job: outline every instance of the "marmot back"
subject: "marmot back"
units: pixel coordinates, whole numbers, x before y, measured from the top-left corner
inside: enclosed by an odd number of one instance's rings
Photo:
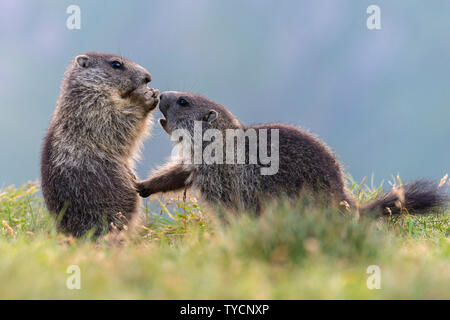
[[[152,118],[149,113],[158,105],[158,90],[150,89],[147,85],[151,80],[151,75],[144,68],[129,60],[115,55],[90,52],[76,57],[66,71],[56,109],[54,113],[44,142],[41,161],[41,174],[43,195],[48,209],[57,219],[59,230],[75,236],[80,236],[90,230],[94,229],[95,236],[114,228],[120,230],[133,219],[140,205],[135,189],[134,160],[138,154],[140,143]]]

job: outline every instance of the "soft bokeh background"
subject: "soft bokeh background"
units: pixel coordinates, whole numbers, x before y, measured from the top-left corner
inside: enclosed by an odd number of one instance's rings
[[[245,123],[282,122],[300,126],[317,134],[335,150],[347,171],[358,180],[374,172],[376,184],[399,172],[405,180],[423,177],[440,178],[448,171],[450,160],[450,0],[420,1],[351,1],[293,1],[213,1],[209,0],[183,1],[31,1],[1,0],[0,5],[0,173],[0,187],[39,178],[39,162],[41,143],[53,111],[65,68],[74,56],[85,51],[99,51],[121,54],[146,67],[153,75],[152,86],[165,90],[184,90],[202,94],[226,106]],[[144,178],[150,169],[164,162],[171,150],[170,140],[156,123],[151,139],[146,141],[142,159],[138,167],[139,175]],[[381,6],[382,30],[372,32],[366,28],[366,9],[371,3]],[[66,25],[66,7],[74,3],[81,7],[81,30],[67,30]]]

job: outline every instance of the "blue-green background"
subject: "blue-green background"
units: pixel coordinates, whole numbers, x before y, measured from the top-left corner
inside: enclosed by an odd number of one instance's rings
[[[441,178],[450,168],[450,0],[420,1],[346,0],[336,1],[186,0],[174,1],[31,1],[1,0],[0,8],[0,187],[39,178],[39,161],[42,139],[54,108],[65,68],[74,55],[87,51],[99,51],[121,54],[146,67],[153,75],[152,86],[164,90],[184,90],[202,94],[226,106],[245,123],[282,122],[300,126],[314,132],[331,146],[349,173],[358,180],[373,173],[377,183],[399,172],[405,180],[422,177]],[[151,139],[146,141],[142,159],[138,167],[139,175],[144,178],[150,169],[164,162],[171,150],[170,140],[156,123]],[[366,8],[373,3],[381,7],[382,30],[371,31],[366,28]],[[71,3],[81,6],[81,30],[67,30],[66,25],[66,9]]]

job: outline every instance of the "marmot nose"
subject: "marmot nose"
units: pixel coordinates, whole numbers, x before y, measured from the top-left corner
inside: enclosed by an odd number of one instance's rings
[[[165,99],[167,102],[170,101],[174,101],[177,97],[177,92],[173,91],[165,91],[160,94],[160,100],[161,100]]]
[[[145,84],[149,84],[147,83],[151,82],[152,78],[151,74],[145,70],[145,72],[141,73],[142,78],[141,78],[142,80],[141,81]]]

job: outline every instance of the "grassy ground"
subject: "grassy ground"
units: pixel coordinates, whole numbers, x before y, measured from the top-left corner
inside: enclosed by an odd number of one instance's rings
[[[245,215],[230,218],[226,223],[214,220],[214,214],[205,214],[195,202],[161,200],[160,210],[143,209],[144,223],[120,245],[109,239],[94,241],[68,238],[55,232],[52,220],[44,208],[36,184],[30,183],[19,188],[9,187],[0,190],[0,298],[49,299],[55,298],[172,299],[409,299],[450,299],[450,211],[423,216],[410,216],[406,213],[396,218],[370,219],[356,219],[353,214],[342,214],[334,210],[315,208],[307,198],[293,207],[283,203],[275,204],[260,218]],[[67,268],[72,265],[79,266],[81,273],[81,290],[69,290],[66,285],[68,277]],[[370,264],[379,266],[381,273],[381,289],[369,290],[366,283],[369,276],[366,272]],[[353,184],[353,193],[363,201],[375,196],[380,189],[369,190]]]

